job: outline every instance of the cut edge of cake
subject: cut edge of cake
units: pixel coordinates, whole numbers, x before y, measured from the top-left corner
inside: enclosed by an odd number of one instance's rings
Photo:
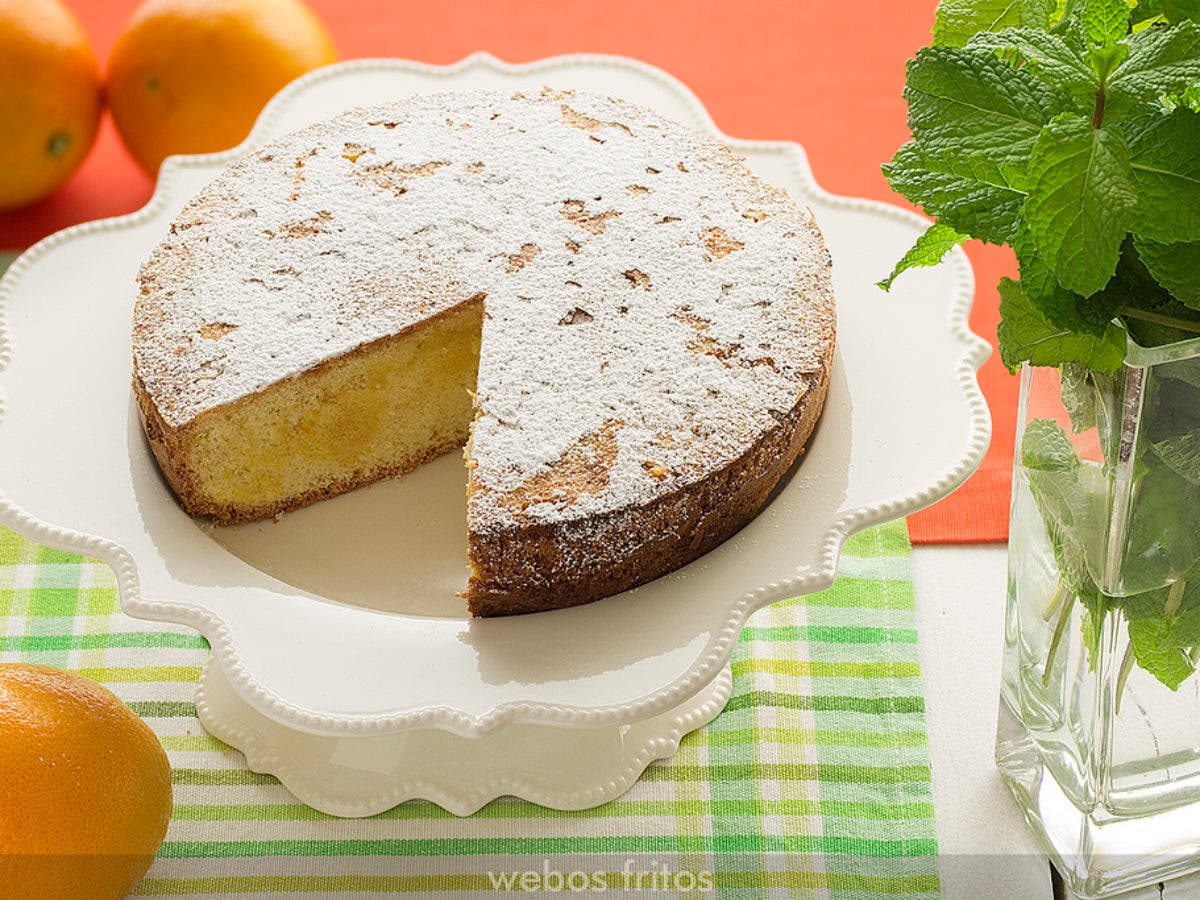
[[[142,424],[163,474],[187,511],[225,526],[273,517],[386,478],[402,475],[439,456],[463,446],[474,417],[473,399],[485,302],[480,293],[398,333],[375,340],[256,393],[205,411],[179,427],[168,423],[156,407],[134,366],[134,391]],[[338,403],[322,402],[334,394]]]

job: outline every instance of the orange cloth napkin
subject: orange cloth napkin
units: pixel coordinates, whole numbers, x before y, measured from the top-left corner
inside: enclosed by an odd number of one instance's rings
[[[818,180],[830,191],[904,203],[890,191],[878,168],[908,136],[902,92],[905,61],[929,39],[935,0],[882,0],[866,9],[852,4],[804,4],[780,0],[747,0],[734,6],[715,0],[566,0],[552,5],[541,0],[464,0],[431,4],[407,0],[309,0],[329,28],[342,57],[395,56],[447,64],[481,48],[514,62],[573,52],[617,53],[645,60],[677,76],[700,96],[721,129],[737,137],[796,140],[806,148]],[[991,450],[977,474],[953,496],[909,519],[910,538],[917,543],[1001,541],[1006,538],[1017,385],[993,356],[980,375],[994,419]],[[107,118],[95,149],[82,168],[61,191],[34,207],[0,215],[0,249],[25,247],[48,234],[77,222],[134,211],[148,200],[153,186],[124,152]],[[971,246],[978,286],[971,327],[994,342],[998,311],[997,281],[1016,269],[1008,251]],[[137,0],[67,0],[91,37],[102,61]]]

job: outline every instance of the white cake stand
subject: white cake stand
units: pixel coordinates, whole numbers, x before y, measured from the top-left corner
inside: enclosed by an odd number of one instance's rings
[[[424,797],[466,815],[499,795],[513,795],[565,810],[595,806],[624,792],[652,760],[672,755],[682,735],[713,719],[730,696],[729,659],[746,617],[764,604],[831,585],[841,544],[855,530],[909,513],[951,492],[978,465],[988,442],[990,421],[974,375],[989,349],[965,324],[974,286],[966,256],[957,250],[939,267],[906,275],[889,296],[872,286],[927,225],[919,217],[889,205],[830,196],[817,186],[797,144],[736,141],[721,135],[695,97],[676,80],[644,64],[612,57],[568,56],[515,67],[479,54],[447,68],[375,59],[335,65],[301,78],[271,102],[245,144],[229,153],[167,160],[152,202],[137,214],[71,228],[42,242],[16,261],[0,284],[0,384],[7,403],[0,438],[0,521],[34,540],[105,559],[116,572],[123,609],[132,616],[192,625],[213,645],[196,697],[204,727],[244,752],[252,769],[273,774],[310,806],[341,816],[372,815],[409,798]],[[813,207],[835,261],[840,341],[825,413],[806,455],[761,515],[733,538],[696,562],[638,589],[582,607],[507,619],[471,621],[455,593],[465,581],[464,476],[460,461],[448,456],[411,474],[290,514],[281,521],[218,529],[199,525],[176,505],[145,445],[130,392],[130,325],[136,270],[184,202],[228,161],[271,138],[350,108],[422,92],[485,87],[537,90],[545,84],[625,97],[727,140],[757,172]]]

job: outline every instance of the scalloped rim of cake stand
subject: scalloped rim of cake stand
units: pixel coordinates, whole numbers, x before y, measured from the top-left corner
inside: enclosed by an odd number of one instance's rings
[[[135,617],[187,625],[204,634],[231,685],[253,708],[279,722],[309,733],[359,735],[438,727],[465,737],[479,737],[505,724],[523,723],[591,727],[637,721],[669,711],[713,681],[729,660],[744,623],[753,612],[779,600],[824,589],[834,581],[841,544],[856,531],[912,513],[951,493],[979,466],[990,440],[991,420],[975,373],[991,353],[989,344],[969,329],[968,317],[974,294],[974,277],[964,251],[957,247],[942,264],[954,269],[955,289],[950,308],[950,334],[961,346],[956,375],[971,417],[970,436],[962,456],[937,480],[895,501],[848,511],[830,526],[823,540],[819,567],[799,572],[795,577],[759,586],[743,594],[731,606],[722,628],[715,632],[690,670],[669,684],[629,703],[589,707],[526,701],[504,702],[477,716],[446,705],[371,715],[335,715],[302,709],[257,683],[238,657],[229,627],[211,611],[184,604],[148,600],[141,597],[136,564],[130,553],[115,542],[38,520],[0,493],[0,523],[39,543],[100,559],[114,569],[122,610]],[[475,53],[448,67],[394,59],[364,59],[334,64],[304,75],[283,89],[267,105],[246,140],[236,148],[216,154],[170,157],[162,164],[153,196],[145,207],[129,215],[79,224],[45,238],[19,257],[0,280],[0,372],[7,367],[12,355],[6,312],[7,299],[23,273],[52,248],[77,236],[138,225],[156,215],[170,196],[180,170],[229,162],[258,142],[287,104],[306,89],[349,70],[400,70],[436,76],[454,75],[475,66],[505,73],[530,73],[565,66],[618,67],[633,71],[671,90],[699,119],[706,130],[736,150],[775,153],[785,156],[804,187],[831,207],[868,212],[924,227],[929,222],[915,213],[885,203],[830,194],[817,184],[802,148],[793,142],[740,140],[722,133],[695,94],[676,78],[648,64],[624,57],[593,54],[564,55],[513,65],[486,53]],[[0,418],[5,405],[0,393]]]

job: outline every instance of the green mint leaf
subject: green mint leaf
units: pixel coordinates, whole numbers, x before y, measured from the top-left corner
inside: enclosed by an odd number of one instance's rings
[[[1098,425],[1096,390],[1092,382],[1090,371],[1077,363],[1064,363],[1060,368],[1061,398],[1070,418],[1073,431],[1078,435]]]
[[[1167,632],[1163,639],[1163,647],[1189,648],[1200,645],[1200,608],[1193,608],[1169,619]]]
[[[1021,287],[1030,305],[1053,323],[1071,331],[1080,331],[1102,337],[1126,299],[1126,294],[1109,289],[1113,283],[1086,299],[1061,286],[1042,258],[1027,254],[1018,257],[1021,267]]]
[[[1188,433],[1166,438],[1151,444],[1152,449],[1170,470],[1192,484],[1200,486],[1200,433],[1193,431]]]
[[[893,189],[924,209],[926,213],[957,231],[990,243],[1003,244],[1011,240],[1020,221],[1024,195],[1009,188],[989,183],[975,176],[968,164],[953,172],[947,165],[926,157],[914,141],[900,147],[891,163],[883,165],[883,171]]]
[[[1162,19],[1164,14],[1161,0],[1138,0],[1130,15],[1131,24],[1136,27],[1144,23]]]
[[[976,35],[968,44],[968,49],[989,49],[1006,62],[1020,67],[1050,87],[1071,95],[1076,101],[1076,108],[1083,112],[1091,113],[1100,83],[1086,59],[1057,34],[1028,28],[1020,28]]]
[[[1132,223],[1138,198],[1134,192],[1128,146],[1120,130],[1110,125],[1094,129],[1088,118],[1064,113],[1044,128],[1034,147],[1029,165],[1030,187],[1024,210],[1038,253],[1052,265],[1060,285],[1088,298],[1104,287],[1116,270],[1122,244]]]
[[[1170,596],[1170,586],[1119,598],[1113,597],[1107,598],[1110,604],[1121,609],[1127,621],[1137,621],[1157,619],[1162,620]],[[1180,581],[1184,581],[1184,591],[1176,614],[1179,615],[1200,609],[1200,582],[1190,577],[1199,574],[1192,570]]]
[[[1124,330],[1112,323],[1099,334],[1089,332],[1087,324],[1081,321],[1077,330],[1053,322],[1030,302],[1017,282],[1003,278],[1000,287],[1002,321],[998,331],[1001,357],[1005,365],[1014,373],[1024,361],[1036,365],[1056,366],[1066,362],[1077,362],[1098,372],[1110,375],[1120,367],[1125,357],[1126,341]]]
[[[918,237],[913,247],[905,253],[888,277],[878,282],[877,286],[885,291],[889,291],[896,278],[903,272],[911,268],[935,266],[955,247],[969,239],[969,235],[962,234],[945,224],[938,223],[932,225]]]
[[[1192,568],[1200,556],[1200,487],[1189,482],[1161,461],[1156,453],[1148,453],[1142,459],[1145,466],[1131,509],[1125,553],[1125,581],[1146,584],[1164,584]]]
[[[1112,280],[1106,288],[1085,301],[1076,294],[1062,287],[1050,267],[1037,253],[1027,229],[1021,229],[1011,244],[1017,256],[1020,272],[1020,286],[1029,304],[1048,318],[1050,322],[1072,331],[1078,331],[1100,336],[1104,334],[1121,307],[1129,303],[1129,293],[1118,289]]]
[[[1020,191],[1024,190],[1029,155],[1045,124],[1069,106],[1069,99],[1051,89],[1023,69],[1015,69],[990,51],[936,47],[920,50],[909,64],[905,95],[909,108],[909,126],[923,154],[951,167],[969,166],[974,178]]]
[[[1167,290],[1174,297],[1190,308],[1200,310],[1200,241],[1183,242],[1171,244],[1162,244],[1136,239],[1136,245],[1141,259],[1157,283]]]
[[[1200,645],[1200,574],[1194,567],[1181,578],[1166,587],[1122,598],[1110,598],[1110,603],[1121,609],[1126,619],[1130,639],[1137,663],[1173,690],[1195,670],[1195,665],[1184,651]],[[1174,613],[1167,614],[1167,608],[1174,608]]]
[[[1022,223],[1010,243],[1018,261],[1021,287],[1027,297],[1037,306],[1037,298],[1048,296],[1061,289],[1050,266],[1039,256],[1031,233],[1027,225]]]
[[[1139,302],[1142,285],[1127,285],[1122,279],[1123,269],[1119,263],[1116,277],[1102,290],[1086,300],[1061,286],[1050,267],[1038,254],[1027,228],[1022,227],[1012,244],[1017,256],[1021,274],[1020,287],[1028,304],[1044,316],[1050,324],[1072,332],[1078,332],[1100,337],[1106,335],[1122,307]],[[1146,272],[1145,280],[1156,291],[1161,291]],[[1132,248],[1132,241],[1127,241],[1127,247]]]
[[[934,46],[963,47],[971,37],[980,32],[996,31],[1009,27],[1048,28],[1051,15],[1057,5],[1056,0],[943,0],[937,7],[933,36]]]
[[[1132,338],[1144,347],[1152,347],[1197,337],[1200,333],[1200,310],[1192,310],[1177,300],[1156,281],[1140,257],[1137,247],[1145,242],[1131,239],[1126,242],[1116,275],[1106,288],[1089,302],[1101,299],[1121,316]]]
[[[1068,436],[1053,419],[1033,419],[1027,424],[1021,443],[1021,463],[1025,469],[1035,471],[1077,472],[1081,463]]]
[[[1158,302],[1152,301],[1141,308],[1122,309],[1122,316],[1130,334],[1136,342],[1144,347],[1155,347],[1200,337],[1200,312],[1185,306],[1163,291],[1164,299]]]
[[[1173,23],[1177,23],[1187,19],[1200,19],[1200,0],[1160,0],[1162,11],[1167,20]]]
[[[1162,642],[1168,637],[1171,625],[1167,620],[1160,618],[1127,622],[1127,628],[1134,655],[1138,665],[1172,690],[1177,690],[1180,684],[1194,672],[1194,667],[1186,653],[1178,647],[1164,647]]]
[[[1124,38],[1128,30],[1131,11],[1124,0],[1084,0],[1076,14],[1080,29],[1085,39],[1092,45],[1103,46],[1114,44]]]
[[[1129,57],[1129,45],[1123,42],[1119,42],[1093,47],[1087,52],[1087,58],[1091,69],[1102,83],[1106,82],[1109,75]]]
[[[1140,201],[1132,227],[1137,236],[1163,243],[1200,240],[1200,113],[1182,107],[1164,114],[1154,107],[1125,121],[1122,127],[1127,136],[1133,177]]]
[[[1153,27],[1136,32],[1127,38],[1129,54],[1125,61],[1111,73],[1106,86],[1106,114],[1111,117],[1125,115],[1142,102],[1153,101],[1162,96],[1178,94],[1200,81],[1200,22],[1185,21],[1167,28]]]
[[[1047,530],[1060,574],[1072,591],[1080,595],[1095,592],[1095,587],[1087,563],[1089,543],[1095,543],[1101,532],[1103,503],[1107,495],[1105,478],[1099,466],[1080,461],[1064,431],[1052,420],[1034,418],[1026,427],[1021,440],[1021,460],[1024,476]]]
[[[1200,84],[1186,89],[1180,93],[1172,95],[1165,95],[1158,100],[1159,104],[1164,112],[1171,112],[1181,108],[1200,113]]]

